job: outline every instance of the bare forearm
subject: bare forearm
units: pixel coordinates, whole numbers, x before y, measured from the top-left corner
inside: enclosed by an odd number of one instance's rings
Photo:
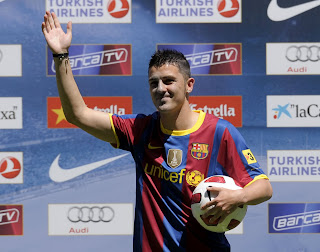
[[[72,122],[76,119],[78,114],[81,113],[82,109],[86,108],[86,106],[81,95],[73,76],[69,60],[64,58],[61,62],[59,59],[55,58],[56,73],[56,77],[57,85],[61,102],[63,109],[65,115],[67,120]]]
[[[243,189],[243,203],[247,204],[248,205],[256,205],[268,200],[272,197],[273,190],[269,180],[265,179],[261,179],[254,181],[254,182]]]

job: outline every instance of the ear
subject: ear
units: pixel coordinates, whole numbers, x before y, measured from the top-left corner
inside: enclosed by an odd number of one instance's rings
[[[195,79],[193,78],[189,78],[186,83],[186,90],[187,94],[191,93],[193,89],[195,83]]]

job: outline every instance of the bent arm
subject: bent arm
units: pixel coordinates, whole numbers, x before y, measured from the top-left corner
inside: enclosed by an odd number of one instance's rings
[[[60,98],[64,113],[67,121],[77,126],[92,135],[102,140],[112,143],[117,143],[113,132],[109,114],[100,111],[96,111],[87,107],[81,95],[73,76],[69,60],[65,58],[61,60],[54,58],[56,71],[56,80]],[[50,50],[55,54],[59,54],[68,52],[68,48],[70,47],[72,38],[72,24],[70,21],[67,25],[67,34],[63,31],[56,15],[47,11],[46,12],[42,26],[42,30]]]
[[[83,99],[76,83],[73,76],[69,60],[64,58],[61,62],[59,59],[55,58],[56,73],[57,85],[61,102],[62,107],[67,121],[77,126],[92,135],[104,141],[112,143],[116,143],[116,141],[112,128],[109,115],[105,112],[97,111],[87,107]]]
[[[56,77],[57,85],[61,102],[65,116],[67,121],[77,126],[92,135],[102,140],[112,143],[116,143],[116,141],[112,128],[109,115],[105,112],[97,111],[87,107],[83,99],[76,83],[73,76],[69,60],[64,58],[61,62],[59,59],[55,58],[56,73]]]
[[[239,206],[244,204],[249,205],[256,205],[268,200],[272,197],[272,188],[269,180],[265,179],[259,179],[254,181],[250,184],[244,188],[240,190],[232,190],[220,187],[209,187],[207,191],[214,191],[218,193],[218,196],[209,202],[203,205],[201,208],[203,210],[207,209],[211,206],[215,205],[215,207],[210,209],[203,215],[204,220],[210,216],[211,216],[209,222],[213,223],[220,218],[219,222],[221,222],[232,212]]]
[[[251,205],[255,205],[259,204],[268,200],[272,197],[273,192],[272,187],[269,180],[267,179],[258,179],[252,183],[247,186],[243,188],[243,196],[242,201],[244,204]]]

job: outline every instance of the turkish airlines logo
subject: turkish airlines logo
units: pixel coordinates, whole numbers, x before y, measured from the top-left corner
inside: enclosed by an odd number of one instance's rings
[[[22,152],[3,152],[1,153],[0,154],[0,184],[12,184],[23,183],[22,166]]]
[[[106,113],[122,115],[127,114],[132,114],[132,97],[83,97],[84,100],[87,106],[92,109],[97,111],[101,111]],[[48,128],[76,128],[78,127],[68,122],[67,121],[62,108],[61,102],[59,97],[48,97],[47,102]]]
[[[108,4],[107,9],[110,15],[115,18],[122,18],[126,16],[129,11],[129,4],[127,0],[110,0]]]
[[[242,96],[193,96],[189,97],[190,107],[193,110],[200,110],[208,114],[212,114],[220,118],[228,121],[236,127],[242,127]]]
[[[229,18],[233,17],[238,13],[240,5],[239,4],[238,0],[220,0],[217,5],[218,11],[222,16]]]
[[[23,235],[23,212],[22,210],[23,206],[21,205],[0,205],[0,236],[3,235]]]

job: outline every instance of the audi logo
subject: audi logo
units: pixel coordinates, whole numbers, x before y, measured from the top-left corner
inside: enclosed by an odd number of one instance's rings
[[[320,47],[316,46],[317,45],[314,45],[310,46],[290,46],[286,51],[286,59],[292,62],[300,61],[302,62],[311,61],[315,62],[320,60]]]
[[[68,212],[68,218],[71,222],[75,223],[80,222],[100,222],[100,221],[104,222],[108,222],[112,221],[115,215],[114,210],[110,207],[109,206],[99,207],[98,206],[90,207],[85,206],[83,207],[71,207]]]

